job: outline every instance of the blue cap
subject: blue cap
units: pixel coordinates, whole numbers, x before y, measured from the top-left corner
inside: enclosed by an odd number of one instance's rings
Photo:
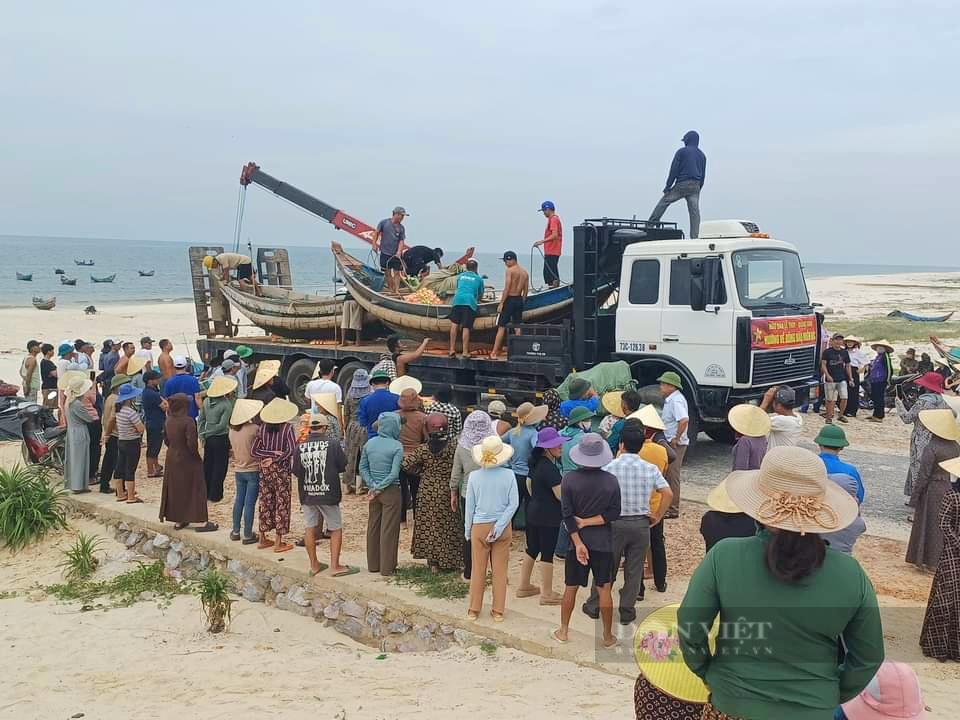
[[[541,203],[540,212],[547,210],[555,210],[555,206],[553,202],[549,200],[546,200]]]
[[[58,348],[58,357],[64,357],[69,354],[75,352],[74,344],[69,343],[61,343]]]

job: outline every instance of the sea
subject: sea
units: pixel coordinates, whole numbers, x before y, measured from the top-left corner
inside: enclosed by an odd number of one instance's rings
[[[34,297],[56,297],[58,305],[91,305],[153,301],[175,301],[192,299],[188,249],[193,243],[112,239],[70,238],[0,235],[0,248],[6,261],[0,271],[0,307],[29,307]],[[288,246],[294,285],[300,291],[331,294],[336,286],[333,259],[328,246]],[[941,272],[955,269],[942,266],[921,266],[817,263],[811,261],[803,266],[807,278],[849,275],[878,275],[911,272]],[[495,281],[502,274],[501,253],[479,253],[475,254],[482,273],[488,272]],[[537,251],[535,257],[521,252],[520,263],[532,269],[533,284],[538,286],[542,272],[542,261]],[[359,259],[375,262],[369,247],[345,247]],[[572,256],[562,256],[560,262],[561,277],[572,276]],[[76,286],[62,285],[55,269],[62,269],[68,278],[77,278]],[[91,277],[117,276],[113,283],[93,283]],[[239,251],[256,258],[256,249],[242,246]],[[32,281],[17,281],[17,272],[32,275]],[[74,260],[94,260],[94,266],[78,266]],[[152,277],[140,277],[139,270],[155,272]],[[225,250],[232,250],[230,243],[222,243]],[[451,261],[455,258],[452,248],[448,253]]]

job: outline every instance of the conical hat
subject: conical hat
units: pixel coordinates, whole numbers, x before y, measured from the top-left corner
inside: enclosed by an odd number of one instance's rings
[[[244,424],[256,417],[265,404],[261,400],[247,399],[240,399],[235,402],[229,423],[235,426],[239,426]]]
[[[274,398],[260,411],[260,417],[263,422],[271,424],[279,424],[291,421],[299,415],[299,409],[296,404],[281,398]]]
[[[620,418],[624,417],[621,404],[623,391],[611,391],[604,394],[602,398],[602,404],[605,410],[610,414]]]
[[[919,413],[919,418],[924,427],[936,436],[946,440],[953,441],[960,440],[960,427],[951,409],[932,409],[930,410],[924,410]]]
[[[206,392],[207,396],[213,398],[224,396],[236,390],[238,383],[236,377],[219,375],[212,380]]]
[[[129,358],[126,371],[126,374],[131,377],[144,369],[150,360],[146,357],[134,355]]]
[[[413,389],[419,395],[422,390],[422,384],[418,379],[408,375],[404,375],[397,378],[390,383],[389,387],[389,391],[397,395],[402,394],[404,390]]]
[[[85,371],[79,370],[69,370],[57,379],[57,388],[60,390],[66,390],[72,380],[76,378],[85,378],[89,376]]]
[[[311,399],[328,414],[335,417],[339,417],[339,409],[335,393],[318,393],[311,396]]]
[[[945,471],[956,477],[960,477],[960,457],[958,457],[940,462],[939,465]]]
[[[703,681],[688,668],[683,658],[679,640],[680,636],[677,614],[680,604],[673,604],[659,608],[645,617],[638,626],[634,638],[635,658],[640,671],[649,683],[662,692],[678,700],[688,703],[705,704],[709,697],[709,692]],[[708,634],[708,646],[714,651],[719,627],[719,617]]]
[[[258,364],[254,381],[252,385],[252,389],[257,389],[273,379],[278,374],[281,364],[281,360],[263,360]]]
[[[771,422],[767,412],[752,404],[744,403],[732,407],[728,414],[728,422],[734,430],[742,435],[750,437],[764,437],[769,434],[771,427]]]
[[[707,505],[712,509],[721,512],[730,514],[741,513],[742,511],[730,498],[726,486],[726,480],[725,480],[711,490],[706,499]]]
[[[649,428],[661,431],[665,430],[665,426],[655,406],[649,404],[642,407],[627,417],[631,419],[639,419],[645,428]]]

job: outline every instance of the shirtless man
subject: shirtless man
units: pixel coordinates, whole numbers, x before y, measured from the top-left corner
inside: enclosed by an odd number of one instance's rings
[[[115,367],[115,374],[125,374],[129,360],[134,354],[136,350],[135,343],[128,341],[123,343],[121,347],[122,353]]]
[[[528,272],[518,265],[516,252],[506,251],[502,259],[506,267],[505,280],[498,309],[497,335],[490,355],[491,359],[497,359],[504,342],[508,325],[513,325],[515,334],[519,335],[519,329],[517,325],[521,323],[524,304],[528,293],[529,281]]]
[[[160,383],[161,391],[166,381],[176,373],[171,353],[172,351],[172,342],[168,339],[161,339],[159,343],[160,350],[160,354],[158,358],[158,368],[161,375],[161,379]]]

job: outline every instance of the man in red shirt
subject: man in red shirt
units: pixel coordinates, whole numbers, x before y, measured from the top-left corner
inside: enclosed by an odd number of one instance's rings
[[[562,250],[562,227],[560,219],[555,210],[555,204],[548,200],[542,203],[540,209],[547,221],[543,239],[535,243],[533,247],[543,247],[544,260],[543,273],[544,282],[550,287],[558,287],[560,283],[558,263]]]

